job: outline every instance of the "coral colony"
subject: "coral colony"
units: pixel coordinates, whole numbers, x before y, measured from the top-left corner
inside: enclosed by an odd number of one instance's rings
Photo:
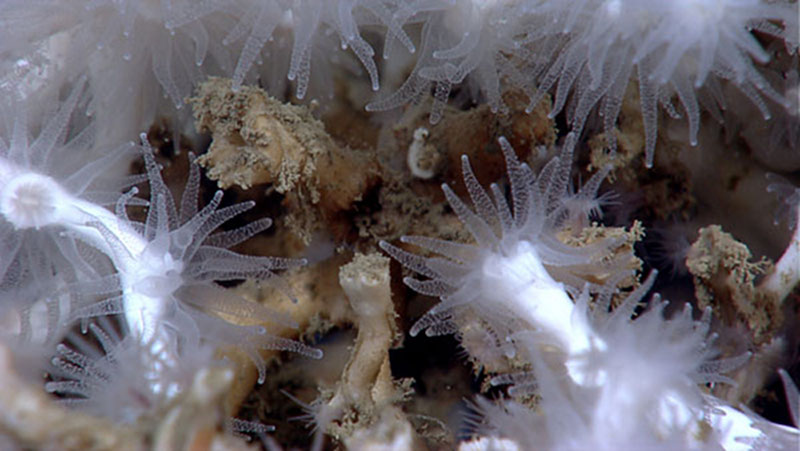
[[[800,441],[798,281],[800,270],[800,104],[799,9],[794,0],[0,0],[0,406],[0,448],[245,449],[245,436],[270,449],[291,446],[373,449],[554,450],[651,449],[798,450]],[[409,380],[399,356],[415,342],[435,353],[443,338],[416,337],[449,337],[462,351],[447,379],[470,371],[456,401],[435,393],[423,367]],[[317,432],[288,438],[286,412],[300,405]],[[334,341],[344,340],[348,356],[335,363]],[[748,238],[746,246],[721,228]]]

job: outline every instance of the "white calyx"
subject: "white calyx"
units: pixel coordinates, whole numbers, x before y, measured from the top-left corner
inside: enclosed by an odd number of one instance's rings
[[[575,305],[561,283],[555,281],[546,270],[534,246],[529,241],[519,241],[506,255],[496,254],[486,259],[483,265],[483,295],[488,299],[497,299],[535,329],[550,338],[552,342],[557,343],[560,350],[568,355],[576,355],[589,349],[596,340],[587,324],[572,321]]]
[[[146,250],[139,258],[135,259],[136,266],[131,268],[131,272],[122,276],[125,316],[129,327],[142,343],[148,343],[152,341],[157,333],[157,325],[161,323],[167,301],[182,284],[181,272],[183,268],[182,262],[174,260],[169,253],[162,255],[153,255]]]
[[[18,229],[34,228],[36,229],[64,221],[61,217],[63,209],[69,207],[65,202],[66,195],[58,184],[51,177],[29,172],[15,177],[5,183],[0,192],[0,212],[4,218]]]

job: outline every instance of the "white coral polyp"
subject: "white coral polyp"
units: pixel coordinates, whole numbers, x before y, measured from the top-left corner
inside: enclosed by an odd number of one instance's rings
[[[106,143],[113,144],[134,138],[138,132],[149,127],[159,114],[178,115],[185,98],[191,94],[193,85],[207,74],[228,74],[231,65],[230,50],[220,43],[228,30],[219,24],[228,24],[230,20],[215,10],[224,5],[218,1],[170,0],[7,0],[0,5],[0,60],[18,60],[26,62],[25,72],[30,72],[14,90],[23,93],[37,93],[25,99],[32,104],[57,98],[60,89],[67,87],[82,75],[88,77],[91,97],[89,112],[96,117]],[[0,68],[0,81],[12,75]]]
[[[562,349],[571,354],[589,348],[588,330],[579,331],[571,328],[570,321],[573,315],[574,305],[562,284],[555,281],[545,268],[535,248],[530,242],[521,240],[506,255],[494,254],[487,257],[483,264],[483,276],[481,280],[481,298],[502,301],[502,307],[520,314],[519,319],[525,322],[529,328],[535,328],[550,339]]]
[[[641,286],[629,294],[619,306],[608,313],[608,304],[613,292],[607,289],[596,297],[594,309],[589,309],[589,294],[585,290],[577,300],[570,323],[562,333],[587,333],[592,340],[588,348],[560,359],[541,346],[548,339],[537,332],[519,330],[514,337],[525,359],[532,364],[541,413],[529,410],[512,402],[506,402],[500,411],[488,408],[485,420],[489,426],[482,434],[507,438],[519,443],[538,442],[546,449],[712,449],[719,445],[734,450],[737,439],[758,435],[757,431],[742,421],[743,416],[703,391],[700,384],[718,382],[732,383],[724,374],[741,365],[750,355],[719,359],[713,344],[716,335],[709,334],[710,314],[707,310],[700,320],[693,320],[690,305],[669,320],[662,315],[666,304],[656,297],[644,313],[633,315],[636,307],[656,279],[652,274]],[[486,401],[478,400],[478,409],[487,409]],[[563,377],[564,366],[569,377]],[[503,379],[515,383],[513,377]]]
[[[706,109],[716,118],[722,118],[718,110],[724,107],[720,84],[723,80],[732,83],[755,103],[766,118],[770,115],[764,99],[770,99],[788,108],[787,100],[771,86],[753,63],[765,63],[770,57],[750,31],[754,29],[782,40],[791,52],[797,47],[798,5],[782,1],[744,0],[682,0],[678,1],[622,0],[605,1],[585,0],[578,2],[545,2],[535,13],[552,19],[543,22],[542,26],[530,32],[533,68],[539,91],[532,99],[531,108],[548,92],[555,89],[553,116],[569,105],[567,109],[573,132],[582,130],[591,112],[597,107],[612,150],[617,150],[613,130],[630,77],[637,75],[646,137],[646,166],[652,166],[655,147],[659,104],[664,104],[671,116],[679,115],[671,103],[673,96],[683,106],[689,123],[689,141],[696,145],[701,110]]]
[[[509,143],[502,137],[499,142],[507,163],[513,210],[496,184],[491,185],[491,197],[478,183],[466,157],[462,157],[464,180],[476,211],[471,210],[448,186],[443,185],[443,191],[452,208],[475,239],[475,245],[449,242],[417,236],[402,237],[402,241],[428,249],[443,256],[424,258],[382,242],[381,247],[402,263],[430,280],[405,279],[406,284],[420,293],[440,297],[441,302],[429,310],[411,329],[412,336],[425,329],[428,336],[458,332],[471,312],[479,318],[493,334],[506,341],[516,330],[536,330],[547,344],[567,354],[576,354],[602,344],[593,339],[587,324],[574,314],[574,303],[570,293],[579,293],[588,282],[587,272],[598,271],[612,275],[609,280],[618,280],[626,270],[605,259],[617,242],[607,238],[584,248],[565,245],[556,236],[571,215],[568,201],[573,195],[593,199],[607,170],[601,170],[575,194],[570,187],[570,175],[576,136],[571,134],[566,139],[560,154],[549,162],[537,177],[526,164],[520,163]],[[589,289],[594,292],[599,288],[589,283]],[[498,355],[508,353],[497,348]]]

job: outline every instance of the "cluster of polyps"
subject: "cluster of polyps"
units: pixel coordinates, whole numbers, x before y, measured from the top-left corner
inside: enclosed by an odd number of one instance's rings
[[[230,231],[214,233],[220,225],[254,206],[252,201],[219,208],[223,193],[219,190],[208,205],[198,210],[200,173],[193,161],[181,203],[177,205],[163,179],[145,135],[141,136],[146,175],[132,178],[133,182],[149,180],[150,202],[137,198],[136,187],[122,195],[106,192],[104,198],[116,198],[114,212],[94,201],[88,189],[94,178],[125,151],[135,147],[132,143],[65,176],[64,166],[81,153],[75,147],[85,143],[80,134],[70,139],[69,122],[82,91],[76,89],[60,110],[31,143],[23,120],[16,121],[9,145],[0,146],[0,208],[4,246],[8,252],[0,256],[0,286],[4,315],[16,313],[19,322],[33,321],[29,314],[36,302],[53,304],[64,289],[74,298],[65,305],[51,305],[43,315],[56,311],[54,329],[42,346],[52,346],[75,321],[117,314],[124,315],[126,351],[116,350],[117,374],[126,374],[125,361],[129,361],[132,372],[140,373],[153,396],[173,397],[184,388],[173,376],[200,365],[195,354],[211,355],[202,349],[232,344],[250,355],[257,365],[263,383],[265,364],[258,351],[265,348],[295,351],[311,357],[321,358],[321,352],[300,343],[268,334],[264,322],[278,322],[290,327],[295,325],[290,319],[243,299],[215,284],[219,281],[247,279],[266,280],[275,276],[274,271],[304,264],[302,260],[249,256],[227,250],[271,225],[267,218]],[[129,204],[150,206],[144,224],[132,220],[126,215]],[[77,358],[85,367],[72,373],[74,379],[95,378],[89,356]],[[54,290],[39,297],[29,296],[38,285],[54,286]],[[239,318],[240,326],[222,318]],[[139,355],[138,361],[130,362],[131,355]]]
[[[595,0],[553,1],[529,0],[311,0],[307,1],[259,0],[158,1],[154,0],[9,0],[0,5],[0,58],[15,64],[0,64],[0,90],[6,85],[36,102],[50,100],[79,74],[89,75],[93,93],[92,107],[108,136],[126,139],[151,123],[157,111],[165,108],[159,94],[168,95],[173,107],[180,108],[195,83],[207,75],[232,76],[234,88],[253,80],[256,72],[274,96],[283,96],[288,80],[296,82],[296,97],[322,99],[332,95],[331,73],[337,65],[351,71],[355,66],[336,49],[346,49],[358,59],[372,90],[380,89],[378,56],[369,33],[384,34],[383,59],[399,57],[394,49],[415,55],[413,71],[400,87],[382,86],[394,94],[380,95],[366,107],[374,111],[396,108],[433,90],[435,99],[430,121],[437,122],[454,86],[469,82],[474,99],[488,102],[495,111],[504,107],[502,93],[508,85],[530,94],[532,109],[545,94],[555,92],[554,115],[566,108],[573,130],[580,133],[592,111],[599,110],[611,149],[617,146],[612,132],[631,76],[637,75],[646,137],[647,165],[652,165],[660,103],[671,116],[680,115],[671,103],[675,96],[687,113],[692,144],[696,142],[702,107],[721,120],[720,108],[725,108],[720,81],[737,86],[768,117],[766,98],[789,109],[787,98],[772,87],[757,64],[765,64],[771,56],[750,32],[755,29],[794,52],[798,40],[797,2],[758,0],[715,1]],[[408,71],[390,61],[385,70]],[[412,34],[419,29],[423,32],[417,41]],[[399,78],[384,72],[382,79]],[[253,66],[267,60],[257,72]]]
[[[405,278],[406,283],[418,292],[441,298],[411,329],[412,335],[426,329],[429,335],[457,333],[474,317],[498,340],[496,352],[521,359],[532,367],[532,373],[497,376],[493,383],[514,383],[516,393],[534,388],[541,399],[542,414],[512,403],[501,409],[479,400],[479,408],[487,417],[476,432],[513,440],[518,445],[536,442],[548,449],[697,448],[717,445],[734,450],[743,439],[787,447],[800,440],[800,429],[763,426],[766,421],[731,408],[703,391],[700,384],[733,382],[723,374],[744,364],[750,354],[720,359],[713,345],[717,335],[710,334],[710,309],[698,321],[693,318],[691,305],[669,320],[663,314],[668,303],[654,297],[649,309],[638,315],[634,312],[655,280],[655,272],[612,310],[611,306],[617,283],[630,274],[618,261],[605,258],[618,242],[609,238],[582,248],[560,243],[557,233],[575,219],[573,197],[594,198],[600,181],[593,179],[576,196],[569,187],[574,137],[569,135],[559,156],[550,161],[536,178],[528,166],[519,162],[509,144],[503,139],[499,140],[507,162],[513,210],[507,204],[502,191],[496,184],[491,185],[492,198],[478,183],[465,156],[463,163],[465,184],[475,209],[470,209],[446,185],[442,186],[450,205],[476,240],[474,246],[422,237],[405,237],[401,240],[444,256],[421,257],[382,241],[383,249],[428,280]],[[604,178],[608,171],[600,171],[594,177]]]

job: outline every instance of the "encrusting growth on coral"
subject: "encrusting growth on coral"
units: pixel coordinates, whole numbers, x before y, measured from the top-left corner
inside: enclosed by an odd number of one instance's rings
[[[285,196],[284,205],[289,212],[285,220],[295,233],[307,243],[323,221],[335,221],[338,215],[347,210],[376,182],[376,163],[371,153],[339,146],[325,131],[322,123],[315,119],[305,107],[288,105],[280,102],[256,87],[243,87],[236,91],[232,90],[228,79],[212,79],[200,85],[195,97],[191,99],[198,131],[210,133],[213,140],[208,153],[199,158],[199,164],[207,168],[208,177],[217,181],[221,189],[237,186],[243,189],[270,184],[273,189]]]
[[[759,345],[770,339],[775,330],[781,326],[783,321],[779,298],[772,293],[758,289],[756,283],[758,277],[773,271],[773,263],[767,260],[752,261],[752,255],[745,245],[737,241],[729,234],[724,232],[720,226],[714,225],[701,229],[686,258],[686,266],[694,278],[696,295],[699,308],[712,307],[716,315],[726,319],[727,323],[741,323],[746,325],[754,344]]]

